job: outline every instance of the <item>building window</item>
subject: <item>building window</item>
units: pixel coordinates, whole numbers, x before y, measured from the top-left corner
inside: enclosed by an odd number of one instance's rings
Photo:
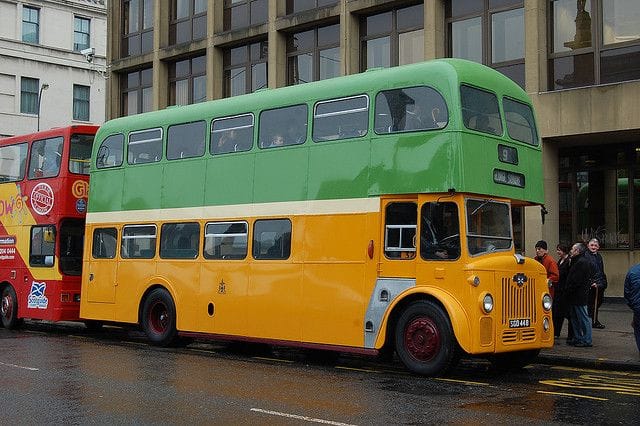
[[[122,100],[122,116],[134,115],[143,112],[148,112],[152,110],[152,95],[153,73],[151,68],[139,71],[132,72],[123,76],[122,87],[123,87]]]
[[[123,31],[121,47],[121,53],[123,57],[137,55],[147,53],[153,51],[153,0],[124,0],[123,5],[122,29]]]
[[[77,52],[90,47],[90,19],[75,16],[74,19],[74,43],[73,50]]]
[[[456,58],[463,58],[484,64],[497,70],[509,77],[523,88],[525,83],[524,70],[524,9],[522,0],[484,0],[480,1],[458,0],[454,0],[446,3],[446,16],[448,27],[448,40],[449,56]]]
[[[224,20],[223,27],[224,31],[235,30],[261,24],[266,23],[268,19],[268,0],[224,0]]]
[[[568,243],[575,241],[587,241],[594,237],[598,237],[602,248],[640,249],[640,143],[617,145],[603,145],[588,147],[574,147],[560,150],[559,177],[559,229],[560,241]]]
[[[267,86],[267,66],[268,46],[267,41],[263,41],[225,50],[224,57],[224,69],[225,97],[234,96],[253,92],[259,89]]]
[[[338,3],[338,0],[287,0],[286,5],[286,13],[291,14],[314,9],[327,6],[332,6]]]
[[[423,20],[424,10],[423,5],[419,4],[374,15],[366,16],[361,19],[362,36],[361,41],[362,50],[361,67],[362,71],[374,67],[387,67],[418,62],[424,59],[424,28]]]
[[[20,109],[21,113],[32,114],[38,114],[39,81],[38,79],[22,77],[21,80],[21,100]]]
[[[90,87],[86,86],[78,85],[73,85],[73,120],[89,121],[90,103]]]
[[[187,105],[201,102],[206,100],[206,56],[200,56],[195,58],[179,61],[172,64],[169,70],[169,101],[170,105]]]
[[[32,43],[39,43],[39,9],[27,6],[23,6],[22,33],[22,41]]]
[[[171,20],[169,28],[170,45],[178,44],[202,39],[207,36],[207,0],[176,0],[172,1]]]
[[[336,77],[340,75],[340,58],[339,37],[340,31],[339,24],[335,24],[289,35],[287,43],[288,66],[288,84],[290,85]]]
[[[549,89],[554,90],[640,79],[640,2],[632,0],[551,0],[549,10],[550,30]]]

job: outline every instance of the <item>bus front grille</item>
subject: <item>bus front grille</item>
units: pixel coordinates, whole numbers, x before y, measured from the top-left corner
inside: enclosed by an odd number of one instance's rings
[[[510,277],[502,277],[502,312],[501,319],[503,327],[511,328],[511,320],[529,320],[531,326],[536,323],[535,294],[535,279],[530,278],[521,285],[519,285]]]

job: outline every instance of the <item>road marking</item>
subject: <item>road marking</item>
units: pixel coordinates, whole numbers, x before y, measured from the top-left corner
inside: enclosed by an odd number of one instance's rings
[[[268,410],[265,410],[257,408],[251,408],[250,411],[266,414],[288,418],[310,422],[317,423],[339,426],[356,426],[351,424],[322,419],[314,418],[298,415]]]
[[[557,392],[541,391],[537,391],[537,393],[554,395],[565,396],[574,397],[579,398],[596,400],[601,401],[608,401],[608,399],[606,398],[595,397],[591,396],[583,395],[568,393]]]
[[[590,369],[571,367],[555,366],[551,369],[558,370],[569,371],[580,372],[584,372],[604,374],[622,376],[640,377],[639,373],[624,372],[620,371],[606,370],[602,370]]]
[[[370,373],[380,373],[380,371],[376,370],[359,368],[349,367],[339,366],[335,366],[336,369],[348,370],[353,371],[365,372]]]
[[[449,382],[465,384],[469,385],[488,386],[489,386],[489,383],[478,382],[461,380],[454,379],[440,378],[435,378],[435,380]]]
[[[252,357],[253,359],[260,360],[270,361],[286,363],[294,363],[294,361],[285,359],[272,358],[268,357],[261,357],[255,356],[257,357]]]
[[[8,363],[0,362],[0,365],[2,365],[15,368],[23,369],[31,371],[39,371],[39,369],[38,368],[22,366]]]

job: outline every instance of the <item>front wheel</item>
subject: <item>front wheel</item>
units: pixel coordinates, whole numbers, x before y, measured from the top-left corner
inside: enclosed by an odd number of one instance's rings
[[[176,341],[177,332],[176,325],[176,312],[175,305],[171,296],[168,291],[162,288],[157,288],[150,292],[145,299],[141,319],[143,330],[152,344],[159,346],[168,346],[172,344]]]
[[[22,321],[17,318],[18,310],[17,299],[15,291],[12,286],[8,285],[2,290],[0,310],[1,321],[3,326],[8,329],[16,329]]]
[[[395,345],[397,354],[405,366],[411,371],[420,375],[431,376],[444,373],[455,365],[457,358],[457,344],[449,318],[441,307],[430,301],[418,301],[409,305],[398,319],[395,332]]]

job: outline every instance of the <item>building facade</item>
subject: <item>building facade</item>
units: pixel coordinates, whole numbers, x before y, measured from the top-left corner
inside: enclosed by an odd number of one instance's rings
[[[107,3],[109,28],[107,58],[109,65],[107,116],[111,118],[255,91],[361,72],[371,67],[385,67],[442,57],[459,57],[481,62],[508,75],[531,95],[537,110],[543,144],[546,200],[544,208],[514,209],[516,248],[533,256],[534,242],[544,238],[551,246],[596,236],[600,239],[610,285],[607,296],[621,296],[624,276],[629,266],[640,261],[640,2],[634,0],[290,0],[120,0]]]
[[[106,60],[106,2],[102,0],[32,1],[14,1],[0,0],[0,137],[30,133],[43,129],[75,123],[103,123],[105,118]]]

